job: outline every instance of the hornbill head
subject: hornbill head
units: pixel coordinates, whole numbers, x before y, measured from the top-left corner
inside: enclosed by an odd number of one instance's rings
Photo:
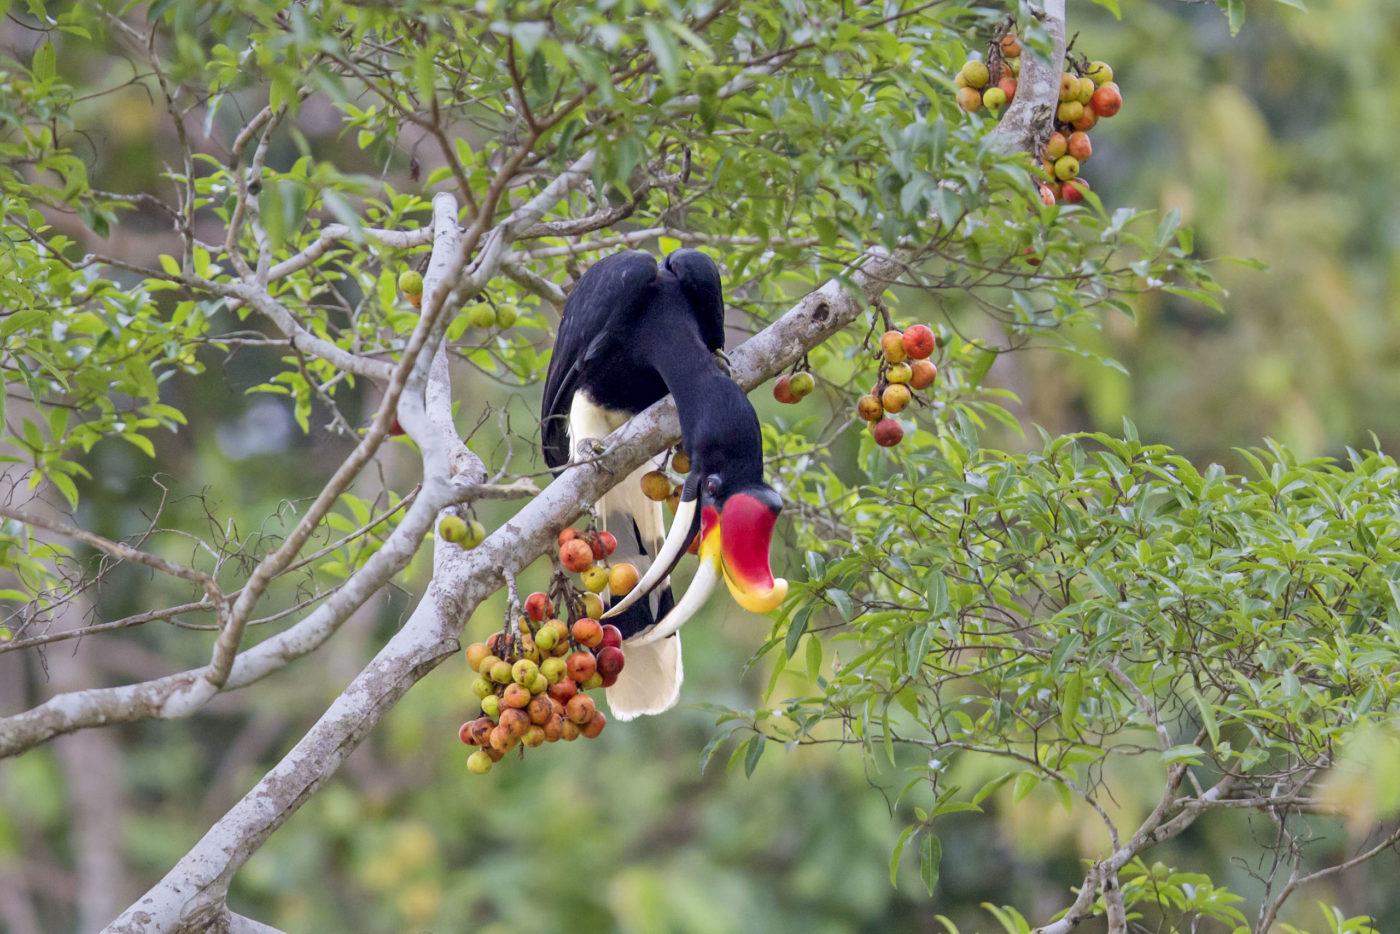
[[[604,619],[622,612],[665,580],[698,533],[700,565],[686,593],[653,629],[628,643],[641,645],[670,635],[682,626],[704,603],[722,576],[735,601],[752,612],[765,613],[777,608],[787,594],[787,580],[773,577],[769,561],[770,539],[782,506],[779,494],[748,471],[727,469],[723,457],[707,459],[703,450],[693,460],[693,468],[685,484],[671,529],[644,578],[620,601],[611,606]]]

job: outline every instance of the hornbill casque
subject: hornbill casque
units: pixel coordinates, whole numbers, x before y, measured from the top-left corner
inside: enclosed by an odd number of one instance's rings
[[[719,367],[724,340],[722,285],[718,269],[708,256],[691,248],[671,252],[660,265],[645,251],[620,252],[599,260],[583,274],[567,299],[545,384],[541,422],[543,454],[550,468],[564,468],[583,441],[602,439],[631,417],[670,393],[676,401],[684,448],[692,463],[669,534],[665,531],[662,504],[644,497],[639,478],[656,465],[648,462],[602,497],[595,509],[600,525],[619,540],[615,558],[635,563],[643,577],[623,599],[610,598],[606,618],[622,631],[627,662],[618,680],[605,694],[618,720],[664,711],[676,703],[683,674],[678,630],[702,605],[722,575],[737,602],[755,613],[775,609],[787,592],[787,581],[772,577],[767,553],[782,500],[762,477],[762,446],[758,419],[743,390]],[[700,566],[686,594],[677,602],[670,591],[669,574],[698,533]]]

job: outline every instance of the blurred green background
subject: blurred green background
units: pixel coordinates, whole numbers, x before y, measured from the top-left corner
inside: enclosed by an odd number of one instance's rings
[[[598,741],[540,749],[483,777],[469,775],[455,729],[473,709],[465,663],[448,662],[415,688],[333,780],[250,861],[233,886],[232,908],[287,930],[674,932],[941,930],[934,916],[949,915],[966,931],[996,929],[978,903],[1013,903],[1042,919],[1064,905],[1085,856],[1103,845],[1098,826],[1037,796],[944,823],[943,876],[933,899],[924,893],[911,852],[894,887],[888,881],[898,777],[869,772],[856,750],[813,748],[766,754],[751,777],[726,768],[726,747],[701,771],[701,750],[714,734],[714,715],[692,707],[608,729]],[[1078,49],[1112,63],[1126,99],[1122,114],[1095,132],[1095,157],[1085,173],[1106,204],[1180,209],[1231,295],[1224,316],[1155,292],[1134,303],[1136,320],[1110,319],[1101,335],[1084,335],[1128,372],[1052,352],[1013,354],[998,360],[991,377],[1020,395],[1022,417],[1055,432],[1136,423],[1141,437],[1174,445],[1194,460],[1238,466],[1231,448],[1277,437],[1306,454],[1336,454],[1349,445],[1394,448],[1400,435],[1400,293],[1396,287],[1400,224],[1394,208],[1400,173],[1400,7],[1388,0],[1317,3],[1311,14],[1261,2],[1234,40],[1214,5],[1127,0],[1121,24],[1095,5],[1071,4]],[[0,766],[0,927],[21,934],[81,930],[122,908],[164,872],[294,742],[406,614],[427,579],[423,561],[324,649],[285,674],[219,700],[193,720],[114,728],[94,761],[56,744]],[[302,437],[282,404],[242,392],[265,376],[257,351],[242,352],[223,366],[223,382],[173,387],[199,397],[189,429],[164,442],[162,476],[130,445],[99,444],[83,517],[97,533],[118,537],[145,527],[164,483],[172,492],[166,515],[194,523],[210,503],[252,532],[284,503],[312,493],[347,443],[319,430]],[[684,703],[757,704],[768,677],[744,664],[769,631],[766,623],[717,598],[687,631]],[[103,102],[91,155],[99,185],[127,192],[158,184],[152,137],[161,116],[135,91]],[[1315,895],[1376,916],[1380,930],[1400,930],[1395,856],[1294,899],[1295,919],[1316,925]],[[105,643],[100,679],[114,684],[203,662],[204,648],[165,628]],[[1173,844],[1173,858],[1249,895],[1251,866],[1221,855],[1271,831],[1243,819],[1206,824]],[[511,408],[515,425],[531,425],[538,390],[511,392],[464,370],[458,391]],[[98,594],[104,618],[132,611],[161,582],[124,570]],[[8,712],[48,681],[46,668],[0,657],[0,700]],[[81,891],[98,844],[110,850],[110,891]],[[410,458],[389,456],[384,483],[404,493],[415,483]],[[466,634],[479,639],[500,625],[501,597],[481,607]],[[83,836],[97,808],[117,833],[104,844]],[[1339,852],[1351,842],[1340,826],[1318,846]],[[16,52],[32,39],[9,27],[0,36]],[[754,395],[762,418],[778,412],[762,390]],[[509,513],[499,506],[482,510],[488,527]],[[326,125],[316,146],[335,146],[335,126]],[[1125,814],[1151,805],[1119,796]],[[900,313],[932,320],[908,302]]]

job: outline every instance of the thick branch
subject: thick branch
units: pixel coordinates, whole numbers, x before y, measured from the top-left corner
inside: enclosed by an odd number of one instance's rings
[[[1032,11],[1050,37],[1052,46],[1048,60],[1035,53],[1029,44],[1023,44],[1022,63],[1014,100],[990,135],[991,144],[994,150],[1004,154],[1023,152],[1035,153],[1053,132],[1066,44],[1066,25],[1065,0],[1044,0],[1043,6],[1033,6]]]
[[[430,590],[408,621],[291,752],[210,830],[167,876],[106,930],[113,932],[164,931],[195,927],[220,910],[228,884],[240,866],[335,770],[409,687],[457,649],[460,630],[477,606],[554,543],[557,531],[640,464],[680,436],[674,404],[668,397],[634,418],[607,439],[608,449],[595,461],[570,468],[474,550],[438,548]],[[758,385],[851,322],[897,278],[901,263],[881,252],[873,252],[850,276],[854,293],[833,280],[804,298],[781,318],[730,354],[734,376],[746,390]],[[416,507],[433,498],[427,485]]]

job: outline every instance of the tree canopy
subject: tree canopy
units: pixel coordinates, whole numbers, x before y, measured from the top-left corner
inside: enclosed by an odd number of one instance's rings
[[[43,4],[10,4],[0,31],[0,425],[0,754],[0,913],[15,931],[460,926],[700,931],[901,925],[947,931],[1379,931],[1400,907],[1335,886],[1395,854],[1396,685],[1400,520],[1380,365],[1395,349],[1369,296],[1385,293],[1387,214],[1376,206],[1299,225],[1309,205],[1363,204],[1391,172],[1369,98],[1324,115],[1356,132],[1345,180],[1309,174],[1331,151],[1296,132],[1283,102],[1229,83],[1256,55],[1303,100],[1316,62],[1393,99],[1399,81],[1384,54],[1361,54],[1393,10],[1304,14],[1291,2],[1216,10],[931,3],[676,2]],[[538,395],[565,297],[589,263],[620,248],[665,251],[700,247],[723,271],[732,372],[760,410],[768,476],[786,504],[774,559],[794,585],[768,622],[714,599],[701,620],[683,711],[610,729],[596,743],[533,751],[497,774],[468,776],[455,725],[477,711],[457,649],[518,615],[521,593],[553,585],[555,536],[603,492],[679,439],[674,407],[664,400],[613,434],[600,454],[552,477],[538,454]],[[1113,58],[1124,114],[1094,128],[1093,188],[1080,204],[1044,203],[1037,185],[1062,71]],[[882,448],[854,409],[878,378],[881,332],[922,321],[938,333],[937,382],[895,417],[905,440]],[[954,78],[970,55],[997,61],[995,39],[1014,27],[1024,47],[1015,101],[1002,113],[959,109]],[[444,514],[480,519],[487,538],[467,551],[432,534]],[[1303,374],[1276,340],[1327,313]],[[810,370],[818,390],[794,407],[769,399],[769,380]],[[422,302],[410,303],[397,284],[406,269],[423,273]],[[1189,29],[1220,39],[1198,51]]]

